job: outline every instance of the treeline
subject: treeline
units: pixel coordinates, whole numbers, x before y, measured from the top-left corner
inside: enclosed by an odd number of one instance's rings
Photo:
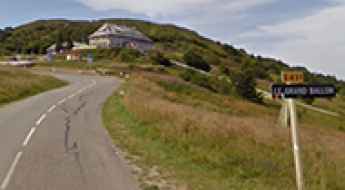
[[[65,41],[71,40],[79,42],[88,42],[88,35],[96,29],[99,25],[85,25],[84,22],[74,22],[60,21],[56,21],[38,21],[21,26],[14,29],[4,38],[0,39],[0,54],[7,54],[7,55],[15,53],[32,54],[45,54],[48,47],[60,40]]]
[[[7,27],[3,29],[0,29],[0,43],[2,41],[9,36],[14,29],[11,27]]]
[[[145,34],[155,42],[155,51],[149,56],[156,55],[155,60],[164,64],[169,64],[166,60],[172,59],[185,62],[190,65],[208,72],[217,68],[221,74],[228,71],[237,72],[243,70],[243,65],[245,64],[256,72],[251,72],[254,78],[272,81],[279,81],[281,70],[290,69],[288,65],[279,60],[251,55],[244,50],[236,48],[228,44],[214,41],[201,36],[197,33],[188,29],[172,25],[163,24],[158,24],[145,21],[126,19],[105,19],[107,20],[85,21],[53,20],[41,20],[30,23],[14,28],[7,28],[0,31],[0,55],[12,55],[16,53],[33,54],[45,54],[48,47],[55,43],[60,44],[63,42],[75,42],[88,43],[88,36],[99,28],[103,23],[111,23],[133,27]],[[312,83],[327,83],[336,84],[340,88],[344,88],[344,82],[338,81],[334,76],[327,76],[320,74],[313,74],[303,67],[297,69],[305,71],[307,82]],[[130,58],[133,54],[129,52]]]

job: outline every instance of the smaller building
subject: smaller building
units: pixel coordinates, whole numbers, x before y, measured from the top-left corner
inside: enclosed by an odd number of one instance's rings
[[[82,55],[80,51],[72,51],[66,54],[66,60],[69,61],[81,61],[82,59]]]
[[[94,33],[89,36],[89,45],[100,49],[123,48],[125,47],[135,49],[143,53],[144,53],[152,49],[154,45],[153,41],[143,34],[134,28],[130,28],[126,26],[122,26],[113,24],[108,24],[106,23]]]
[[[94,46],[89,45],[84,43],[74,42],[73,41],[73,46],[72,51],[76,51],[87,50],[96,49],[96,47]]]
[[[68,52],[72,50],[83,50],[96,49],[96,47],[91,46],[87,44],[74,41],[73,43],[72,41],[72,49],[69,47],[67,46],[71,46],[67,43],[69,42],[64,42],[61,44],[61,48],[60,52],[56,52],[56,43],[52,44],[47,50],[47,53],[56,54],[60,53],[60,54]]]

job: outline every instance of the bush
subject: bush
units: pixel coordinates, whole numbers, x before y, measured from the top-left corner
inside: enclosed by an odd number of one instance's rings
[[[345,98],[345,87],[342,87],[339,91],[339,95],[344,96]]]
[[[187,81],[199,86],[207,89],[216,93],[227,95],[231,94],[232,90],[232,86],[231,82],[230,82],[224,78],[221,79],[212,77],[208,77],[192,70],[187,70],[181,74],[181,78]]]
[[[263,101],[263,99],[262,94],[257,92],[256,89],[256,85],[255,74],[252,69],[251,71],[249,68],[242,68],[242,71],[233,74],[232,79],[233,83],[235,86],[237,94],[242,97],[253,102],[258,103],[262,103]]]
[[[220,65],[221,61],[218,56],[217,56],[213,53],[209,52],[211,53],[206,53],[203,55],[203,59],[209,64],[212,65]]]
[[[172,64],[169,60],[168,58],[164,57],[164,55],[160,52],[153,52],[150,54],[150,58],[154,64],[166,66],[167,67],[172,66]]]
[[[309,105],[313,105],[313,104],[315,100],[314,98],[305,98],[307,99],[303,99],[303,102]]]
[[[186,81],[190,82],[197,85],[208,89],[214,91],[211,85],[210,84],[209,79],[208,77],[198,73],[195,71],[191,70],[187,70],[181,74],[181,78],[185,80]]]
[[[211,69],[210,65],[204,60],[202,56],[199,55],[192,51],[188,51],[184,56],[183,58],[187,65],[188,65],[195,68],[209,72]]]
[[[101,49],[87,50],[83,50],[82,53],[84,55],[92,54],[93,55],[95,60],[111,59],[115,59],[119,53],[120,49],[116,48],[112,48],[114,49]]]
[[[227,75],[225,76],[230,76],[230,69],[223,65],[221,65],[220,64],[219,69],[220,74]]]
[[[134,49],[124,48],[120,50],[120,52],[117,57],[121,62],[134,62],[143,55],[138,51]]]
[[[223,77],[225,78],[212,78],[211,77],[210,82],[212,85],[214,90],[218,93],[225,95],[229,95],[231,94],[233,90],[233,86],[231,82],[232,81],[227,80],[227,78]]]

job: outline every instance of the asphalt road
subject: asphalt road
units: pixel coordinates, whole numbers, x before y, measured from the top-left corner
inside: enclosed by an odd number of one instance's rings
[[[87,76],[64,74],[54,74],[59,78],[70,82],[69,86],[41,94],[0,108],[0,189],[17,190],[138,190],[138,185],[136,181],[131,175],[129,168],[117,154],[106,131],[102,126],[101,117],[102,106],[108,96],[119,86],[120,82],[115,79],[96,76]]]

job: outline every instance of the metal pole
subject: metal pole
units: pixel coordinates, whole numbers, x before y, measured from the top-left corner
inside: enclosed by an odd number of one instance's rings
[[[301,153],[299,138],[299,134],[297,122],[297,118],[296,107],[295,103],[293,99],[289,99],[287,100],[288,104],[288,108],[290,113],[290,124],[292,140],[294,156],[295,165],[296,173],[296,178],[297,188],[298,190],[302,190],[304,189],[303,170],[303,166],[300,153]]]

